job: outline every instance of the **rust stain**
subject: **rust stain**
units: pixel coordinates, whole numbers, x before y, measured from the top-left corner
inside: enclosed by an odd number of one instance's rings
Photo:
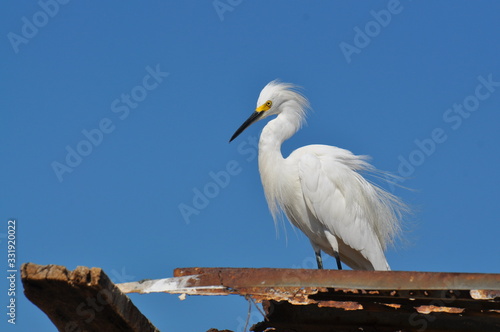
[[[464,308],[448,307],[443,306],[425,305],[421,305],[423,306],[415,307],[415,308],[419,313],[424,314],[429,314],[432,312],[442,312],[447,313],[458,314],[462,313],[465,309]]]
[[[382,303],[380,304],[397,309],[401,308],[402,305],[400,304],[383,303]]]
[[[493,300],[496,298],[500,298],[500,291],[490,290],[470,290],[470,294],[473,299],[478,300]]]
[[[336,287],[335,291],[339,291],[345,293],[359,294],[361,290],[355,289],[345,288],[341,288],[337,289]]]
[[[315,303],[317,302],[308,298],[311,295],[318,293],[320,289],[316,288],[283,287],[268,287],[264,288],[254,287],[246,287],[244,288],[232,288],[230,293],[246,296],[251,296],[255,301],[259,302],[268,301],[266,300],[285,301],[297,305],[305,305]]]
[[[181,268],[174,271],[174,277],[190,275],[203,275],[208,278],[220,280],[224,284],[236,284],[259,287],[268,286],[273,287],[277,286],[288,287],[321,287],[366,290],[413,290],[417,289],[426,290],[434,290],[451,289],[460,290],[485,289],[500,290],[499,274],[459,273],[427,272],[395,271],[372,271],[326,270],[252,268]]]
[[[343,309],[347,311],[352,310],[363,310],[363,306],[357,302],[347,301],[322,301],[318,303],[318,307],[329,307]]]

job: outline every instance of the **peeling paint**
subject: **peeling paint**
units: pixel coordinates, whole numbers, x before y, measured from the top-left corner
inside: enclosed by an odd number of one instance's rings
[[[401,308],[401,304],[387,303],[380,303],[380,304],[390,307],[397,309]]]
[[[429,314],[432,312],[440,312],[458,314],[462,313],[464,310],[464,308],[448,307],[443,306],[425,305],[421,305],[423,306],[415,307],[415,308],[419,313],[424,314]]]
[[[363,310],[363,306],[360,304],[356,302],[344,301],[322,301],[318,303],[318,307],[331,307],[336,308],[343,309],[347,311],[352,310]]]
[[[500,291],[490,290],[472,290],[471,289],[470,294],[473,299],[480,300],[492,300],[496,298],[500,298]]]

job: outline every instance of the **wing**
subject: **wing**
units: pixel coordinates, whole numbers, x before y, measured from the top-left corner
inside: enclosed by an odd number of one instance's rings
[[[387,269],[387,265],[380,241],[370,219],[370,213],[374,218],[376,214],[376,206],[372,205],[373,186],[368,182],[355,170],[356,166],[348,163],[346,157],[357,158],[348,151],[336,148],[330,149],[311,146],[311,151],[302,155],[299,160],[299,175],[304,199],[311,215],[329,232],[337,238],[341,258],[345,263],[354,268],[364,268]]]

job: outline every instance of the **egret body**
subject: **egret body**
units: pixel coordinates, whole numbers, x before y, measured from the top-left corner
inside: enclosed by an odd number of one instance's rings
[[[261,91],[255,112],[246,120],[230,139],[231,142],[248,127],[255,122],[273,115],[278,115],[264,127],[260,136],[258,159],[260,176],[270,211],[275,221],[281,209],[293,225],[300,229],[309,238],[316,255],[318,268],[322,268],[321,250],[337,259],[337,267],[341,270],[341,261],[353,269],[366,270],[391,270],[384,254],[384,250],[397,234],[400,228],[401,213],[405,208],[404,204],[396,197],[365,179],[361,173],[376,172],[375,168],[366,161],[367,156],[356,156],[347,150],[327,145],[310,145],[295,150],[285,159],[280,151],[282,143],[296,133],[303,123],[309,105],[307,99],[297,92],[292,84],[272,81]]]

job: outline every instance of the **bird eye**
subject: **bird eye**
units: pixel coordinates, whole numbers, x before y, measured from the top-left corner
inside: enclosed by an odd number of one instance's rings
[[[266,103],[266,107],[267,106],[270,108],[272,105],[272,101],[268,100]]]

